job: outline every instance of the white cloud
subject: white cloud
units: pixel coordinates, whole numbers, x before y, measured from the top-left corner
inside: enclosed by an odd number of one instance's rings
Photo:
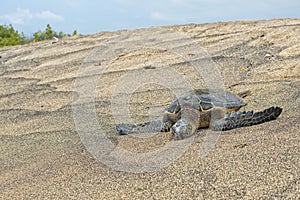
[[[42,11],[42,12],[34,14],[34,17],[38,19],[49,20],[59,21],[63,21],[64,19],[63,17],[55,14],[50,11]]]
[[[32,19],[32,15],[29,10],[22,9],[18,8],[16,12],[10,14],[2,15],[1,18],[7,20],[11,23],[16,24],[25,24],[24,20],[28,19]]]
[[[155,20],[168,20],[168,18],[165,14],[158,12],[154,12],[150,14],[150,17]]]
[[[36,19],[43,20],[62,21],[64,20],[64,18],[50,11],[43,11],[35,13],[31,12],[30,10],[26,9],[17,8],[16,12],[0,16],[0,18],[1,18],[8,21],[9,23],[16,24],[21,24],[21,25],[25,24],[25,21],[30,20]]]

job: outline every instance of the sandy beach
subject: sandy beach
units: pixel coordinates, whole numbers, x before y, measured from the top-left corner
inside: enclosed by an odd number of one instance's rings
[[[0,199],[300,199],[300,89],[300,19],[273,19],[275,20],[225,22],[206,24],[194,24],[165,27],[160,27],[161,33],[156,35],[157,27],[127,31],[107,32],[90,35],[65,38],[56,42],[46,41],[20,46],[5,47],[0,49],[0,192]],[[79,133],[76,109],[82,105],[93,106],[98,121],[108,138],[116,147],[140,154],[161,149],[173,139],[171,133],[159,133],[147,138],[116,135],[115,125],[122,116],[123,104],[118,101],[115,105],[117,109],[112,110],[112,100],[123,95],[130,95],[129,108],[134,122],[143,122],[153,118],[160,117],[162,111],[175,97],[174,91],[179,92],[184,89],[180,81],[188,80],[192,89],[208,87],[209,82],[187,63],[186,59],[173,53],[178,49],[185,53],[187,59],[192,59],[195,54],[184,41],[168,34],[174,32],[183,34],[189,39],[194,41],[209,55],[221,77],[220,81],[227,90],[235,94],[249,89],[252,93],[244,99],[248,104],[244,109],[258,111],[273,106],[283,107],[283,112],[276,120],[258,125],[236,129],[220,133],[215,143],[206,156],[198,156],[207,138],[207,129],[200,129],[185,151],[167,165],[149,172],[135,173],[113,168],[97,158],[97,139],[90,143],[95,145],[87,147],[84,133]],[[138,81],[145,74],[156,72],[164,73],[160,77],[175,79],[171,82],[172,89],[156,84],[144,84],[131,94],[119,88],[126,83],[122,78],[130,72],[134,74]],[[126,41],[134,47],[135,43],[161,45],[168,48],[144,48],[140,46],[129,52],[119,44]],[[167,69],[176,70],[178,78],[170,72],[163,71]],[[80,119],[88,121],[82,130],[89,130],[89,119]],[[86,95],[78,93],[86,87]],[[112,55],[107,49],[116,49]],[[99,58],[94,60],[95,55],[100,54]],[[84,69],[90,72],[79,73]],[[89,84],[96,87],[90,89]]]

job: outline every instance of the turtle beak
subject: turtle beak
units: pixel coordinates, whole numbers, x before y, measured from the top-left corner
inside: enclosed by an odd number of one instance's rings
[[[186,138],[192,135],[191,132],[191,126],[188,124],[181,121],[176,122],[174,125],[173,125],[171,129],[171,133],[174,134],[174,140],[181,140]]]

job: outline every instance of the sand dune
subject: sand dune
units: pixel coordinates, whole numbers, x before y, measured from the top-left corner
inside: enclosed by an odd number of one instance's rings
[[[176,26],[133,30],[65,38],[55,43],[47,41],[21,46],[0,48],[0,161],[0,199],[183,199],[299,199],[300,189],[300,108],[300,19],[275,19],[264,21],[235,22]],[[131,173],[105,165],[99,158],[102,142],[98,143],[99,135],[87,132],[84,136],[77,131],[94,129],[89,126],[91,119],[79,118],[87,125],[82,129],[78,127],[77,115],[81,108],[93,109],[101,128],[115,147],[139,154],[160,150],[172,140],[170,133],[159,133],[146,138],[118,136],[114,128],[116,121],[130,119],[122,118],[124,105],[120,99],[131,96],[127,107],[136,123],[146,121],[159,117],[164,107],[179,93],[190,87],[194,89],[210,86],[219,80],[227,90],[236,93],[251,89],[252,94],[244,99],[248,104],[245,109],[258,111],[271,106],[279,106],[283,108],[283,112],[277,120],[255,126],[231,130],[222,133],[218,136],[215,144],[205,157],[198,156],[207,140],[208,130],[199,130],[184,153],[178,150],[180,155],[168,165],[155,168],[158,163],[153,161],[153,172]],[[213,62],[200,69],[201,74],[186,60],[192,60],[197,52],[210,58]],[[156,84],[147,84],[146,75],[153,75],[153,83],[157,77],[167,81],[160,85]],[[212,68],[221,76],[211,80],[205,74]],[[144,83],[130,94],[126,88],[139,82]],[[165,154],[159,162],[168,161],[169,156]],[[132,45],[129,49],[123,48],[121,44]],[[192,46],[200,46],[195,51]],[[178,50],[185,54],[177,55]],[[187,145],[180,142],[176,145]],[[139,162],[134,167],[139,168]]]

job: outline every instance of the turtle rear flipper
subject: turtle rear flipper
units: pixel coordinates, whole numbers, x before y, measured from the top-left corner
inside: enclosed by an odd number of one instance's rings
[[[159,120],[155,120],[157,121],[153,121],[139,124],[117,124],[116,127],[117,132],[121,135],[135,134],[144,133],[153,133],[163,131],[163,123]]]
[[[278,107],[271,107],[269,108],[259,112],[253,113],[253,111],[235,112],[229,114],[222,119],[218,120],[214,122],[213,123],[211,128],[214,130],[219,131],[224,131],[236,128],[255,125],[269,121],[274,120],[281,114],[282,110],[282,108]]]

